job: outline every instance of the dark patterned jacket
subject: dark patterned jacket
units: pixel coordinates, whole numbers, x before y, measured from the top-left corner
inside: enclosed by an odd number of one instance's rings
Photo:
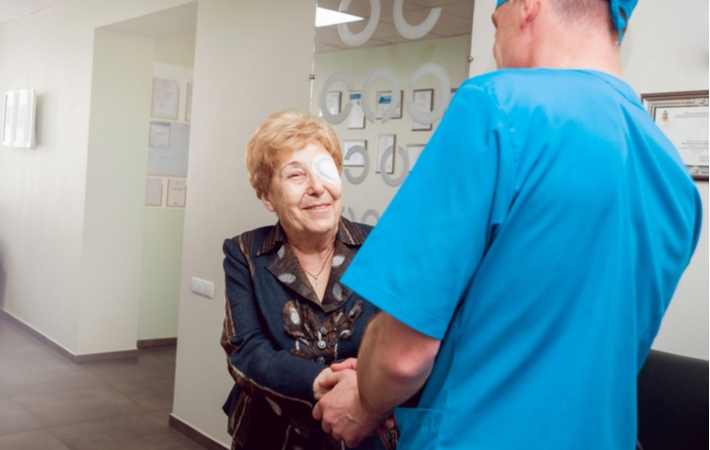
[[[370,226],[352,223],[341,217],[339,224],[329,282],[321,304],[290,246],[280,224],[247,232],[224,242],[226,289],[226,315],[221,343],[226,352],[229,371],[236,383],[223,407],[228,417],[228,431],[233,439],[233,449],[268,450],[272,449],[317,450],[346,448],[322,431],[320,423],[312,419],[311,413],[315,402],[312,389],[316,376],[332,362],[356,356],[361,338],[370,317],[378,310],[338,281],[370,231]],[[358,449],[392,449],[397,436],[393,433],[382,438],[375,436],[364,441]]]

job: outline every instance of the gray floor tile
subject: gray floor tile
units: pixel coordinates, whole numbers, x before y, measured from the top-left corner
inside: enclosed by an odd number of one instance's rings
[[[117,450],[121,449],[142,450],[204,449],[202,447],[177,431],[167,426],[165,422],[151,413],[126,416],[113,419],[93,421],[55,427],[51,427],[49,431],[72,450]]]
[[[174,365],[176,362],[176,351],[177,349],[175,345],[170,346],[163,346],[149,347],[145,348],[145,351],[162,359]]]
[[[155,380],[118,384],[113,385],[113,387],[141,405],[149,411],[165,411],[170,412],[172,408],[174,387],[174,378],[168,378],[160,380]]]
[[[42,428],[42,426],[38,421],[34,419],[30,413],[14,400],[10,398],[0,400],[0,435],[2,435],[24,431]]]
[[[71,361],[40,342],[24,342],[14,343],[0,342],[0,357],[3,367],[9,367],[18,369],[23,368],[32,368],[61,366],[68,367],[74,365]]]
[[[71,450],[59,441],[59,440],[46,430],[34,430],[29,431],[4,435],[0,435],[0,448],[4,450]]]
[[[141,349],[138,359],[79,364],[75,364],[0,315],[0,450],[205,450],[201,446],[168,425],[173,396],[176,346]]]
[[[134,401],[109,386],[92,387],[13,397],[17,402],[29,412],[39,422],[45,426],[52,426],[106,418],[118,417],[125,415],[142,413],[147,411]]]
[[[15,368],[2,365],[0,369],[0,388],[10,395],[14,396],[88,387],[105,386],[105,382],[90,372],[74,365],[68,365],[26,368]]]
[[[175,369],[174,365],[144,350],[140,350],[138,359],[134,359],[86,363],[81,364],[81,367],[91,372],[101,379],[109,384],[120,384],[132,382],[143,381],[157,380],[174,377]]]

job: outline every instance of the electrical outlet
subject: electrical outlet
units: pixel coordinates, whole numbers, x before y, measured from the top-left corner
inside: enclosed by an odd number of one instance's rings
[[[211,299],[214,298],[214,283],[210,281],[204,280],[196,277],[192,277],[191,284],[191,291],[197,294],[207,297]]]

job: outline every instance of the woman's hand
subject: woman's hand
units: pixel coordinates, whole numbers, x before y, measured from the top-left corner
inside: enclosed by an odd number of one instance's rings
[[[329,376],[329,374],[348,370],[356,371],[357,367],[357,358],[349,358],[338,363],[334,363],[328,368],[323,370],[316,378],[314,385],[314,396],[318,402],[327,393],[335,387],[339,380],[339,378],[335,376]],[[375,434],[384,434],[395,428],[395,420],[393,415],[384,421],[375,431]]]
[[[318,374],[314,381],[313,386],[313,391],[315,400],[318,401],[327,393],[332,389],[332,385],[330,387],[326,381],[327,376],[333,372],[330,367],[327,367]]]
[[[328,375],[334,372],[346,370],[355,370],[357,365],[357,358],[349,358],[339,363],[334,363],[329,367],[320,372],[314,381],[313,387],[314,397],[316,401],[318,401],[337,384],[336,378],[330,377],[330,382]]]
[[[338,363],[335,363],[330,366],[331,370],[334,372],[350,369],[355,371],[357,367],[357,358],[348,358]]]

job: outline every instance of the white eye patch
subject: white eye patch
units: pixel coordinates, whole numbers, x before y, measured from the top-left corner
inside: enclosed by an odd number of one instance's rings
[[[332,184],[341,185],[341,179],[333,158],[329,155],[320,154],[320,155],[315,156],[312,162],[312,171],[325,182]]]

